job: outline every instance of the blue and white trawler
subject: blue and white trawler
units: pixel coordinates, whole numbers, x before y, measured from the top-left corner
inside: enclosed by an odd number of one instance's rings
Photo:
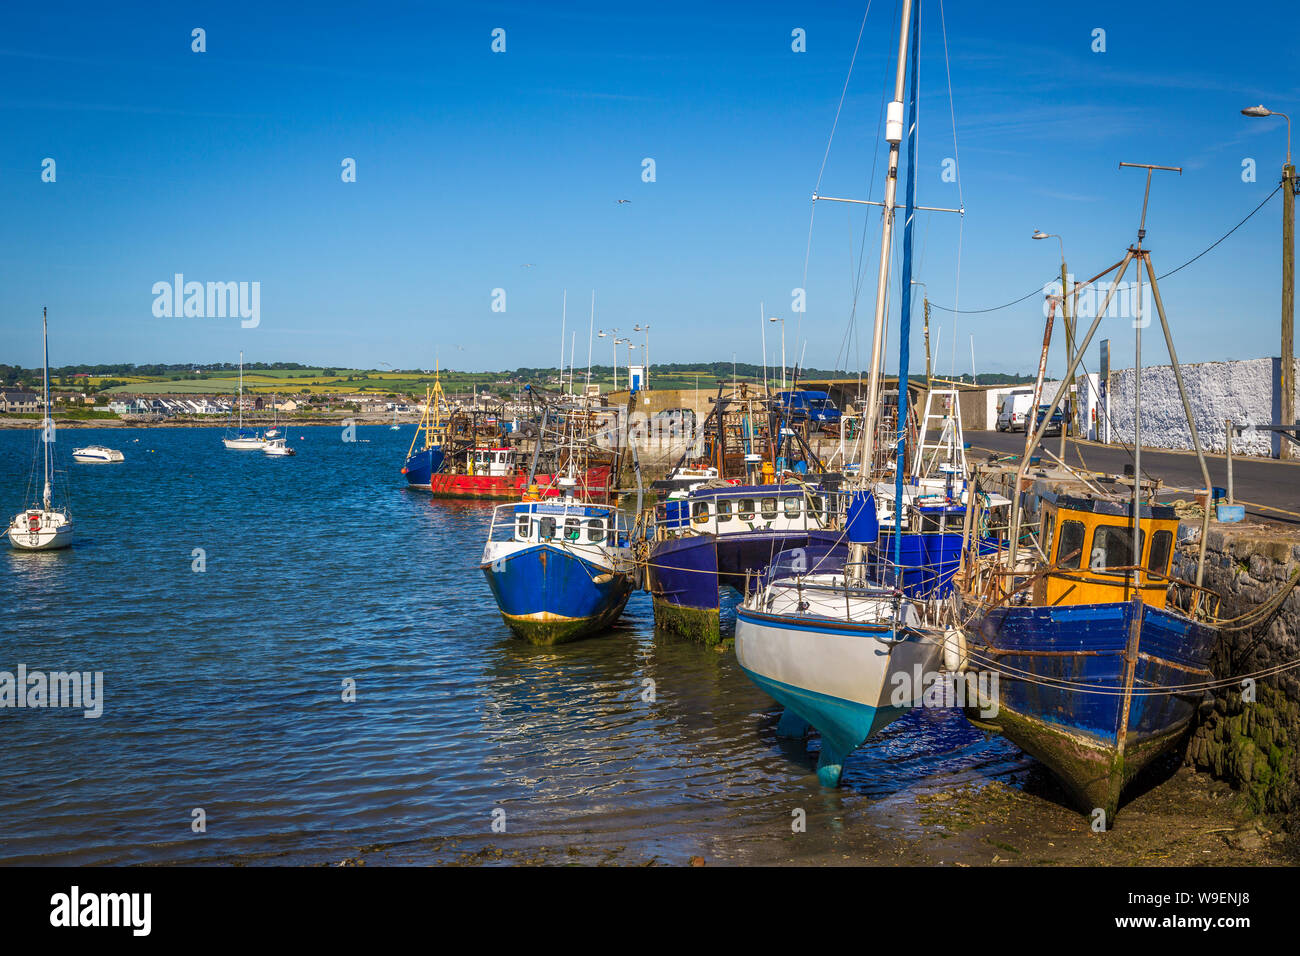
[[[620,617],[635,583],[635,564],[628,532],[616,505],[588,503],[571,497],[499,505],[495,510],[492,526],[480,565],[506,622],[517,635],[535,645],[557,644],[601,632]]]

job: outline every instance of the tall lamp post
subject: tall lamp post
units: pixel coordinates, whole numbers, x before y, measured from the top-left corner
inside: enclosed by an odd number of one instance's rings
[[[782,374],[781,379],[781,387],[783,391],[786,390],[786,359],[784,335],[784,321],[783,317],[771,316],[768,320],[773,323],[780,323],[781,327]]]
[[[1283,254],[1281,337],[1281,371],[1280,380],[1282,424],[1288,426],[1295,424],[1294,391],[1294,224],[1295,220],[1294,203],[1297,187],[1296,171],[1291,157],[1291,121],[1289,115],[1258,105],[1242,109],[1241,113],[1249,117],[1281,116],[1287,121],[1287,141],[1286,158],[1282,171],[1283,209]],[[1280,440],[1279,447],[1280,458],[1291,458],[1289,441]]]
[[[628,353],[628,357],[625,366],[627,370],[627,382],[630,395],[632,390],[631,363],[633,359],[632,352],[637,346],[630,338],[620,340],[627,345]]]
[[[608,332],[605,330],[599,330],[597,334],[600,337],[612,337],[613,355],[613,391],[617,391],[617,346],[628,340],[617,338],[618,328],[611,328]]]
[[[650,325],[646,324],[645,326],[635,325],[633,331],[640,331],[644,334],[643,365],[644,365],[642,386],[643,390],[648,390],[649,386],[650,367],[649,358],[649,344],[648,344]]]
[[[1074,349],[1075,316],[1071,313],[1068,286],[1068,274],[1062,239],[1059,235],[1035,231],[1031,238],[1038,240],[1057,238],[1060,249],[1061,261],[1061,302],[1063,322],[1066,334],[1067,369],[1073,365]],[[1074,380],[1072,376],[1067,384],[1067,394],[1070,399],[1070,429],[1074,434],[1078,434],[1077,422],[1078,414],[1076,396],[1074,392]],[[1063,426],[1061,437],[1061,455],[1063,461],[1065,450],[1065,434],[1067,429]],[[1077,288],[1074,295],[1077,303]]]

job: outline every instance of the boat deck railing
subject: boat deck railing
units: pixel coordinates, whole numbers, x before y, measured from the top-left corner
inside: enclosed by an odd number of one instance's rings
[[[550,499],[542,502],[515,502],[498,505],[494,510],[487,540],[497,542],[553,542],[561,544],[623,547],[629,538],[625,516],[614,506],[592,504],[574,501]]]

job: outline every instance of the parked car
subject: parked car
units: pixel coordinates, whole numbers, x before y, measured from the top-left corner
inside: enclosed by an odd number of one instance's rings
[[[778,392],[778,410],[787,416],[791,422],[808,421],[820,424],[839,424],[841,413],[826,392],[810,390],[796,390]]]
[[[1049,436],[1060,436],[1065,417],[1061,407],[1057,407],[1052,416],[1044,433],[1044,437]],[[1039,406],[1035,420],[1035,428],[1040,428],[1049,406],[1045,404]]]
[[[1001,398],[996,424],[997,431],[1024,431],[1027,427],[1028,415],[1034,399],[1031,391],[1009,393]]]

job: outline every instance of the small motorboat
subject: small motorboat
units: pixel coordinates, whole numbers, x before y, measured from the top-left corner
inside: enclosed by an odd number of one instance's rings
[[[98,445],[91,445],[73,450],[73,457],[75,461],[85,463],[113,463],[125,461],[123,453],[117,450]]]
[[[287,439],[283,438],[276,438],[266,442],[262,449],[265,454],[275,456],[292,456],[296,454],[295,450],[291,447],[287,445]]]

